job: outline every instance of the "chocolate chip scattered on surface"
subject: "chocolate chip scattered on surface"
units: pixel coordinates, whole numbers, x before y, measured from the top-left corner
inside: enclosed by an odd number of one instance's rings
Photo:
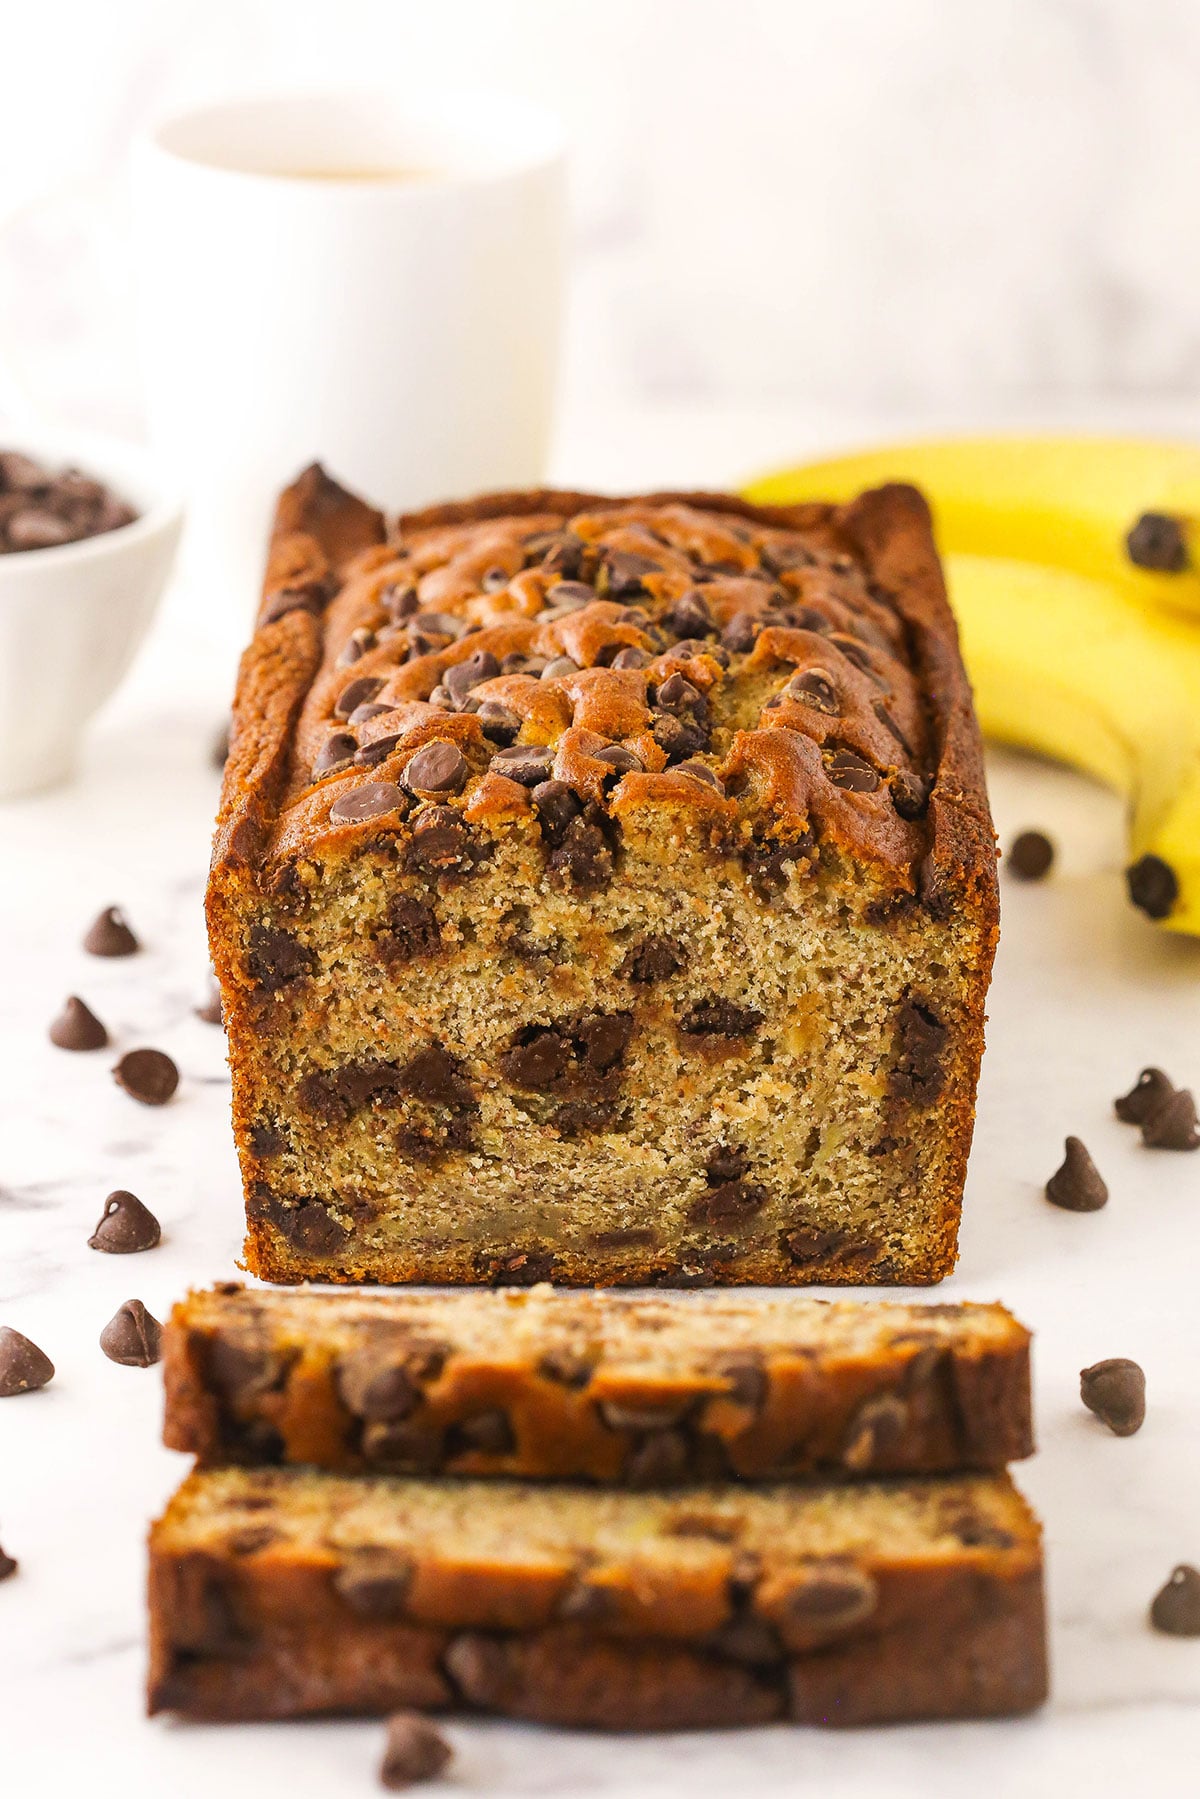
[[[140,1048],[129,1052],[121,1058],[112,1071],[114,1080],[132,1098],[145,1105],[158,1106],[166,1104],[176,1092],[179,1081],[179,1071],[173,1060],[163,1052],[150,1048]]]
[[[1200,1128],[1194,1096],[1189,1089],[1178,1089],[1153,1110],[1141,1123],[1142,1141],[1148,1147],[1187,1152],[1200,1148]]]
[[[1173,1571],[1171,1577],[1155,1597],[1150,1608],[1150,1621],[1155,1629],[1166,1634],[1184,1637],[1200,1637],[1200,1570],[1188,1564],[1180,1564]]]
[[[1028,830],[1020,833],[1012,842],[1007,859],[1007,866],[1014,875],[1025,881],[1037,881],[1043,879],[1051,870],[1055,857],[1054,845],[1050,839],[1040,831]]]
[[[122,1365],[146,1368],[161,1360],[162,1327],[140,1300],[134,1299],[124,1303],[102,1331],[99,1338],[100,1347],[109,1360]]]
[[[127,956],[135,953],[142,947],[119,908],[109,907],[98,914],[83,938],[83,948],[90,954],[106,958]]]
[[[1190,554],[1183,520],[1177,515],[1148,511],[1138,517],[1126,535],[1125,543],[1129,559],[1136,567],[1162,573],[1183,573],[1190,565]]]
[[[16,1560],[5,1552],[2,1546],[0,1546],[0,1581],[3,1581],[17,1572],[19,1564]]]
[[[1083,1404],[1117,1436],[1133,1435],[1140,1429],[1145,1417],[1145,1375],[1139,1364],[1127,1358],[1108,1358],[1082,1370],[1080,1376],[1080,1393]]]
[[[1123,1122],[1141,1125],[1175,1093],[1174,1084],[1162,1069],[1153,1066],[1143,1068],[1133,1087],[1114,1101],[1116,1116]]]
[[[1085,1146],[1078,1137],[1068,1136],[1065,1141],[1065,1153],[1063,1163],[1046,1184],[1045,1196],[1053,1204],[1063,1209],[1079,1212],[1089,1212],[1101,1209],[1108,1201],[1108,1189]]]
[[[416,1783],[436,1778],[443,1773],[453,1758],[452,1748],[440,1731],[425,1717],[416,1712],[401,1712],[388,1719],[385,1749],[380,1772],[380,1782],[387,1790],[402,1790]]]
[[[39,1347],[21,1333],[10,1327],[0,1327],[0,1397],[9,1397],[42,1389],[54,1378],[55,1366]]]
[[[1131,902],[1155,922],[1168,918],[1179,896],[1179,882],[1174,870],[1162,858],[1147,854],[1126,869],[1127,887]]]
[[[49,1039],[55,1046],[68,1051],[81,1052],[90,1051],[105,1047],[109,1041],[109,1035],[105,1026],[78,996],[69,996],[62,1010],[49,1027]]]
[[[89,1246],[102,1252],[117,1254],[139,1253],[157,1246],[161,1239],[161,1228],[157,1219],[136,1196],[125,1190],[116,1190],[108,1195],[101,1218],[89,1240]]]

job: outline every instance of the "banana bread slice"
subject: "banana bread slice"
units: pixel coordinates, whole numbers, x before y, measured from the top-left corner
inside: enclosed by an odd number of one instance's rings
[[[728,1476],[758,1479],[997,1469],[1032,1452],[1028,1332],[1000,1305],[904,1305],[821,1301],[798,1293],[592,1294],[558,1289],[417,1291],[376,1295],[266,1292],[229,1285],[191,1295],[174,1309],[165,1337],[166,1442],[210,1462],[309,1464],[334,1470],[576,1478],[645,1486]]]
[[[466,1706],[564,1725],[623,1729],[752,1724],[778,1719],[837,1724],[1004,1714],[1037,1706],[1046,1690],[1040,1531],[1027,1506],[1004,1475],[801,1488],[696,1486],[668,1494],[545,1484],[353,1477],[293,1469],[222,1469],[190,1475],[150,1534],[150,1708],[215,1719]]]
[[[383,517],[313,468],[282,496],[257,628],[241,670],[207,901],[212,953],[221,986],[248,1219],[247,1266],[269,1280],[650,1286],[936,1281],[953,1265],[997,915],[995,856],[976,726],[924,502],[912,488],[886,487],[849,505],[762,509],[724,495],[505,494],[404,518],[389,536]]]

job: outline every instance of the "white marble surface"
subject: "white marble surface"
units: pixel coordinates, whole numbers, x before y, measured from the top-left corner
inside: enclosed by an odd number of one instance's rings
[[[232,1274],[238,1250],[240,1200],[228,1129],[222,1036],[191,1014],[206,971],[199,903],[216,779],[206,762],[222,681],[176,600],[121,697],[94,731],[84,775],[74,786],[0,810],[0,1321],[28,1332],[58,1364],[51,1388],[0,1405],[0,1542],[21,1560],[20,1575],[0,1587],[0,1795],[112,1799],[143,1791],[190,1799],[289,1793],[289,1799],[331,1799],[372,1792],[381,1733],[372,1723],[213,1728],[142,1718],[142,1543],[147,1522],[183,1472],[183,1460],[158,1447],[159,1376],[107,1363],[95,1338],[119,1303],[137,1295],[161,1318],[186,1285]],[[1070,775],[1010,756],[993,757],[993,796],[1002,836],[1031,823],[1049,828],[1061,844],[1061,867],[1047,886],[1007,888],[959,1270],[937,1297],[1003,1298],[1035,1329],[1039,1453],[1019,1474],[1047,1523],[1054,1693],[1048,1709],[1031,1720],[830,1734],[786,1730],[620,1741],[481,1722],[452,1726],[459,1762],[449,1790],[486,1795],[723,1796],[751,1784],[763,1798],[818,1792],[830,1799],[916,1799],[916,1795],[1116,1795],[1191,1791],[1200,1722],[1200,1643],[1158,1637],[1146,1627],[1146,1603],[1178,1559],[1200,1560],[1200,1308],[1200,1158],[1149,1152],[1111,1116],[1111,1101],[1149,1060],[1200,1086],[1200,945],[1157,934],[1123,902],[1119,805]],[[723,480],[790,443],[857,435],[858,423],[709,418],[578,420],[564,439],[558,474],[583,481]],[[1078,1404],[1078,1369],[1106,1355],[1133,1355],[1146,1366],[1150,1409],[1144,1430],[1124,1442],[1109,1435]],[[1085,1217],[1052,1210],[1039,1192],[1069,1130],[1086,1138],[1113,1191],[1107,1210]],[[128,1185],[162,1218],[163,1246],[138,1258],[105,1258],[86,1247],[106,1192]],[[115,1052],[142,1042],[167,1048],[184,1071],[179,1096],[160,1112],[137,1107],[108,1078]],[[71,1057],[48,1045],[45,1027],[68,991],[80,992],[114,1030],[114,1052]],[[95,910],[114,901],[124,905],[147,948],[136,958],[105,963],[83,955],[77,940]]]

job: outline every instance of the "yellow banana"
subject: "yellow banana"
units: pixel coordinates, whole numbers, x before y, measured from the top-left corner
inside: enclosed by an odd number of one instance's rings
[[[984,733],[996,739],[1031,748],[1084,770],[1129,797],[1130,892],[1136,903],[1173,930],[1200,935],[1200,627],[1177,615],[1151,615],[1116,588],[1065,571],[1006,559],[953,554],[946,557],[947,580]]]
[[[1150,607],[1166,606],[1200,616],[1200,445],[1135,439],[1074,437],[1005,437],[922,442],[876,449],[761,477],[749,486],[749,496],[762,503],[783,503],[810,498],[842,499],[888,480],[911,481],[925,492],[933,508],[940,546],[944,552],[1007,557],[1064,569],[1117,586],[1133,600]],[[1156,572],[1134,565],[1125,539],[1144,514],[1161,515],[1179,528],[1166,527],[1167,549],[1174,545],[1187,560],[1179,572]]]

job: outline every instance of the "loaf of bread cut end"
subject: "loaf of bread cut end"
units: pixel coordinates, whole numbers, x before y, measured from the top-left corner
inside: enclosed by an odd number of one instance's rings
[[[559,1289],[410,1291],[379,1295],[255,1292],[233,1285],[191,1295],[174,1309],[165,1337],[166,1442],[210,1462],[307,1464],[336,1470],[585,1479],[645,1486],[730,1476],[747,1480],[999,1469],[1032,1451],[1028,1332],[1001,1306],[830,1303],[799,1293],[592,1294]]]
[[[1005,1476],[797,1488],[688,1487],[672,1494],[522,1483],[371,1479],[297,1470],[224,1469],[191,1475],[151,1534],[150,1708],[216,1720],[463,1706],[565,1725],[625,1729],[751,1724],[783,1719],[834,1725],[1021,1712],[1041,1702],[1046,1686],[1040,1537],[1030,1512]]]
[[[504,494],[403,519],[389,536],[383,517],[313,468],[282,496],[258,625],[241,669],[208,898],[211,950],[221,984],[248,1219],[247,1266],[269,1280],[677,1285],[937,1281],[953,1265],[997,915],[995,856],[976,726],[924,502],[912,488],[886,487],[847,506],[758,509],[725,495]]]

